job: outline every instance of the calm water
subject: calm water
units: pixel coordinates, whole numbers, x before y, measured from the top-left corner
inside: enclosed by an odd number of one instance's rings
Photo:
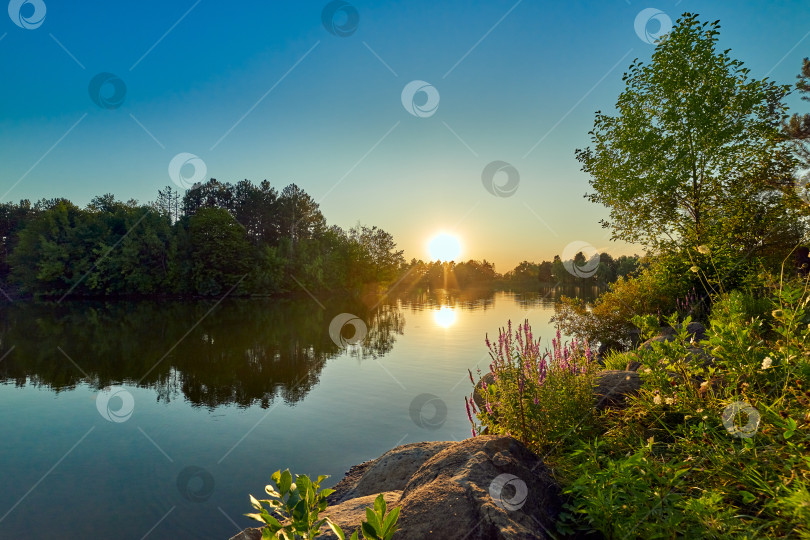
[[[554,295],[499,293],[462,297],[441,293],[394,300],[378,307],[352,303],[317,304],[314,300],[227,300],[223,302],[142,302],[50,304],[16,303],[0,310],[0,409],[0,463],[3,489],[0,493],[0,537],[141,538],[185,537],[223,539],[254,523],[241,515],[251,511],[247,494],[261,495],[272,471],[289,467],[293,472],[331,475],[328,486],[338,481],[350,466],[375,457],[398,444],[429,440],[460,440],[470,435],[462,398],[472,390],[466,370],[486,369],[488,358],[483,342],[485,333],[495,334],[509,320],[530,319],[536,334],[550,340]],[[330,321],[340,313],[353,313],[365,323],[368,335],[362,343],[341,348],[329,336]],[[344,340],[353,341],[351,326],[344,328]]]

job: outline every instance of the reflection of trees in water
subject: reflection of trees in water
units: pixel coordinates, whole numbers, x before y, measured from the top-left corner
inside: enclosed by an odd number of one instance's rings
[[[495,292],[490,288],[470,288],[466,289],[435,289],[410,291],[391,298],[389,302],[411,311],[419,311],[446,306],[467,310],[480,310],[484,311],[494,306]]]
[[[357,303],[328,303],[325,310],[308,300],[228,300],[214,308],[214,302],[169,302],[67,303],[63,305],[48,303],[21,303],[10,305],[0,313],[0,356],[14,346],[14,350],[0,364],[0,382],[47,387],[58,392],[85,382],[99,388],[120,383],[133,384],[154,389],[158,400],[168,402],[182,395],[194,405],[212,407],[231,403],[246,406],[259,402],[265,408],[278,397],[289,403],[300,401],[318,382],[320,374],[327,360],[343,352],[329,337],[328,329],[332,316],[342,312],[354,313],[367,324],[367,339],[353,352],[366,356],[382,356],[392,349],[396,334],[401,334],[404,325],[402,314],[394,306],[384,306],[372,312]],[[60,353],[58,346],[77,364],[78,368]]]

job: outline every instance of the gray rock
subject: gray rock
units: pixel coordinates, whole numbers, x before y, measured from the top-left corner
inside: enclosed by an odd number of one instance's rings
[[[542,461],[519,441],[511,437],[495,436],[480,436],[456,443],[431,458],[412,477],[402,495],[399,535],[404,539],[429,538],[465,538],[469,540],[512,539],[542,539],[553,537],[545,531],[553,531],[555,522],[561,507],[559,490]]]
[[[483,375],[476,385],[474,391],[473,395],[473,399],[475,403],[479,410],[485,408],[485,401],[483,396],[483,392],[482,381],[489,385],[495,382],[494,376],[491,372],[487,372],[487,373]]]
[[[667,326],[661,328],[658,335],[652,338],[647,340],[640,345],[637,349],[652,349],[652,343],[659,342],[670,342],[676,340],[676,328]],[[706,330],[704,325],[698,322],[694,321],[686,325],[687,336],[693,339],[697,343],[705,339],[706,339]],[[680,328],[677,329],[679,332]]]
[[[339,503],[353,498],[371,495],[383,492],[398,491],[405,489],[406,484],[415,472],[429,459],[455,443],[448,441],[413,443],[399,446],[387,452],[378,458],[352,468],[348,471],[346,475],[334,488],[336,492],[331,495],[328,500],[330,504]]]
[[[637,393],[641,386],[641,380],[639,375],[636,371],[622,370],[606,370],[597,374],[595,382],[594,392],[596,400],[596,409],[602,409],[609,407],[624,406],[627,396]]]
[[[365,508],[372,506],[377,494],[352,495],[380,488],[389,507],[401,506],[399,530],[394,538],[415,539],[430,537],[447,539],[464,537],[469,540],[523,540],[553,538],[554,525],[561,508],[560,491],[541,459],[515,438],[501,436],[481,436],[458,442],[420,443],[401,446],[347,474],[343,501],[329,507],[322,515],[328,516],[340,526],[348,537],[365,517]],[[260,529],[246,529],[231,540],[260,540]],[[324,528],[322,538],[335,539],[331,530]],[[403,491],[389,488],[402,485],[404,478],[406,484]]]

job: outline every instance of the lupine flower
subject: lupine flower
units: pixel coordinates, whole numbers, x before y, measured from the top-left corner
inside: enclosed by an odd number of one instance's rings
[[[474,385],[476,384],[472,374],[470,370],[468,368],[469,377],[472,384]]]

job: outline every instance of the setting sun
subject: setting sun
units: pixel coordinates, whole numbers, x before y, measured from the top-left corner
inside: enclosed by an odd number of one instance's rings
[[[457,236],[446,233],[439,233],[430,240],[428,244],[428,249],[431,260],[446,261],[454,261],[461,255],[461,244]]]

